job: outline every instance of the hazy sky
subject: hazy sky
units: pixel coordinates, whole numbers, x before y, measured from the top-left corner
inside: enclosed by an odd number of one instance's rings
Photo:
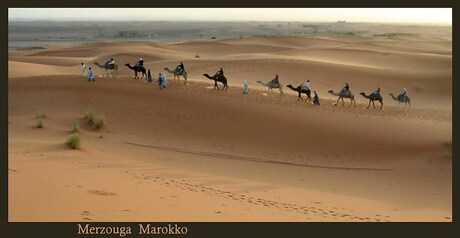
[[[341,20],[345,20],[348,22],[378,22],[401,23],[433,23],[452,24],[452,8],[9,8],[9,20],[102,20],[125,21],[147,20],[190,21],[233,21],[231,20],[244,21],[250,20],[259,21],[295,21],[318,22],[331,22]]]

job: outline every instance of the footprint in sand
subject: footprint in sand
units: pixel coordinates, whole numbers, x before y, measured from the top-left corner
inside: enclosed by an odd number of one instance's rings
[[[97,190],[88,190],[88,193],[91,194],[103,196],[111,196],[118,195],[118,194],[110,192],[103,191]]]

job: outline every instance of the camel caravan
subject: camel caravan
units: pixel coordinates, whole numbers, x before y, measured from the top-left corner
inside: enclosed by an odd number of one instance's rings
[[[298,93],[297,101],[311,102],[313,100],[313,105],[320,105],[319,101],[319,97],[316,91],[314,91],[314,98],[311,97],[310,82],[308,79],[305,83],[296,87],[290,84],[287,87]],[[353,92],[350,89],[348,83],[339,91],[327,90],[328,93],[339,98],[333,105],[338,106],[340,99],[342,102],[341,106],[345,106],[344,98],[350,100],[350,104],[349,107],[353,106],[356,107],[356,103]],[[134,71],[134,79],[142,79],[146,77],[147,82],[152,82],[152,77],[149,69],[147,74],[146,69],[143,65],[144,61],[141,57],[138,62],[133,66],[127,62],[125,66]],[[222,90],[228,91],[227,79],[224,75],[223,69],[221,67],[214,75],[210,75],[204,72],[203,76],[214,81],[214,89],[220,90],[218,83],[219,82],[223,85]],[[184,85],[186,85],[188,77],[188,74],[183,63],[182,62],[173,70],[168,67],[162,68],[168,73],[173,74],[173,80],[180,82],[181,76],[184,80]],[[369,100],[368,106],[365,108],[369,108],[372,103],[374,109],[376,109],[375,102],[377,100],[380,104],[380,109],[383,109],[383,98],[380,92],[380,87],[376,90],[368,95],[364,92],[359,93],[365,98]],[[119,74],[119,69],[113,58],[112,58],[104,64],[94,62],[95,65],[105,70],[105,73],[103,77],[112,77],[111,71]],[[258,80],[256,82],[268,88],[268,91],[273,91],[273,89],[279,89],[281,95],[284,95],[283,86],[279,80],[279,76],[277,73],[272,80],[265,82]],[[411,100],[407,94],[407,89],[403,88],[403,92],[396,97],[393,93],[389,93],[392,99],[398,102],[398,110],[400,109],[402,102],[406,108],[411,106]],[[167,84],[166,76],[163,72],[159,74],[158,83],[160,89],[165,88]],[[248,94],[248,84],[245,79],[243,94]],[[82,67],[83,71],[82,75],[86,77],[86,65],[82,62]],[[91,67],[89,67],[92,79],[94,80]],[[304,100],[301,94],[305,94],[307,98]],[[137,74],[141,72],[141,77]]]

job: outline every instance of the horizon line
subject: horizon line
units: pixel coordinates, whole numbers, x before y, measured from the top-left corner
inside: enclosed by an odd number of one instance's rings
[[[452,22],[396,22],[362,21],[348,21],[344,20],[330,21],[320,21],[322,20],[314,21],[301,21],[279,20],[220,20],[222,21],[216,20],[160,20],[162,19],[154,20],[129,20],[89,19],[46,19],[24,18],[18,18],[16,19],[8,19],[8,22],[71,22],[112,22],[116,23],[123,22],[199,22],[214,23],[237,22],[272,22],[295,23],[342,23],[365,24],[405,24],[420,25],[424,24],[435,25],[439,25],[452,26]]]

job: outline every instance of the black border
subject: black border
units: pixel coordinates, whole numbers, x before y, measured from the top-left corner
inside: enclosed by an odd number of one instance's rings
[[[459,30],[456,24],[454,24],[458,11],[453,0],[426,0],[408,1],[380,0],[376,1],[360,0],[318,0],[310,1],[288,0],[267,1],[259,0],[251,2],[244,0],[213,1],[209,0],[180,0],[166,1],[140,0],[133,2],[118,0],[84,0],[74,1],[52,0],[39,1],[29,0],[16,0],[8,3],[2,2],[2,35],[1,39],[2,47],[0,88],[1,88],[0,98],[1,108],[0,112],[1,138],[0,151],[1,165],[1,203],[0,216],[1,222],[0,237],[88,237],[84,235],[77,235],[77,224],[87,224],[85,223],[61,222],[54,223],[46,222],[30,222],[14,223],[8,222],[8,132],[8,46],[8,8],[22,7],[106,7],[108,2],[112,7],[336,7],[340,8],[363,7],[445,7],[452,8],[453,14],[452,28],[453,32],[453,55],[457,55],[457,48],[455,43]],[[453,222],[449,223],[401,223],[397,222],[387,223],[284,223],[272,222],[268,223],[258,222],[244,223],[180,222],[176,223],[181,226],[187,226],[189,231],[188,235],[173,235],[167,237],[341,237],[345,236],[362,237],[373,237],[377,236],[394,237],[413,237],[421,235],[435,237],[451,236],[452,233],[460,234],[457,219],[458,209],[454,202],[457,194],[457,185],[458,175],[453,170]],[[139,223],[107,223],[89,223],[94,225],[119,226],[131,226],[135,232]],[[453,138],[457,134],[455,125],[457,96],[453,92]],[[455,66],[457,61],[453,58],[453,91],[459,87],[456,81],[458,74]],[[124,237],[166,237],[161,235],[133,235]],[[453,169],[458,167],[458,163],[454,158],[456,154],[454,149],[453,156]],[[93,235],[93,237],[120,237],[117,235],[106,236],[100,235]],[[169,225],[165,222],[160,223],[150,222],[156,225]],[[453,139],[453,148],[457,147],[457,141]],[[138,6],[129,6],[135,2]],[[170,224],[176,224],[172,220]],[[149,222],[144,220],[144,224]]]

